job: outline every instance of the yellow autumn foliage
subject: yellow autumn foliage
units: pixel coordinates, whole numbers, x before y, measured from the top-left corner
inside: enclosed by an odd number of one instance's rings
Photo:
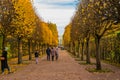
[[[15,33],[16,35],[21,37],[22,36],[27,36],[27,35],[32,33],[35,25],[35,13],[31,3],[30,0],[24,0],[26,1],[22,0],[19,0],[15,1],[17,0],[12,0],[13,2],[14,7],[15,11],[15,18],[14,18],[12,23],[13,25],[16,29]]]
[[[71,38],[70,38],[71,26],[70,24],[65,27],[65,31],[63,37],[63,44],[64,46],[68,46],[70,43]]]

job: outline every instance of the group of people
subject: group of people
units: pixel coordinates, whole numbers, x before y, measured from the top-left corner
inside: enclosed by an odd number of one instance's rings
[[[52,60],[53,62],[55,57],[56,60],[58,60],[58,47],[53,47],[51,48],[49,47],[46,49],[47,59],[49,62],[51,58]],[[5,48],[3,48],[2,55],[1,57],[0,55],[1,65],[1,70],[3,75],[4,73],[5,68],[7,68],[9,73],[10,73],[10,69],[8,65],[7,58],[7,50],[6,52]],[[37,49],[35,53],[36,64],[38,64],[39,51],[38,53]]]
[[[51,57],[52,61],[54,61],[54,57],[57,61],[58,59],[58,47],[53,47],[51,48],[49,47],[46,49],[47,59],[49,62]]]
[[[53,62],[56,58],[57,61],[58,59],[58,47],[49,47],[46,49],[47,59],[49,62],[50,60],[50,58]],[[36,64],[38,64],[39,52],[37,49],[34,54],[35,58]],[[55,58],[55,59],[54,59],[54,58]]]

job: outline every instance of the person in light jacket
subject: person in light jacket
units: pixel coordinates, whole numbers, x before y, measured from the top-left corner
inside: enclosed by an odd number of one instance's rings
[[[58,48],[57,46],[55,49],[55,55],[57,61],[59,56]]]
[[[51,52],[52,61],[54,61],[55,51],[54,47],[52,47]]]

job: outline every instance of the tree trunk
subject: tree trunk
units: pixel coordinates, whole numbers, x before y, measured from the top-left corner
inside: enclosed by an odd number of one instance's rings
[[[44,43],[43,48],[43,54],[45,54],[45,49],[46,45]]]
[[[90,59],[89,46],[89,38],[86,38],[86,63],[89,64],[90,64]]]
[[[3,35],[2,45],[2,49],[4,49],[6,46],[6,37],[7,36]]]
[[[78,39],[78,53],[77,57],[80,57],[80,41]]]
[[[39,44],[38,40],[36,44],[37,45],[37,49],[39,52]]]
[[[37,44],[36,46],[37,42],[36,40],[34,43],[34,51],[37,50]]]
[[[70,47],[71,43],[69,43],[68,50],[70,53]]]
[[[18,64],[21,64],[22,62],[22,42],[21,38],[18,38]]]
[[[40,41],[39,43],[39,48],[38,49],[40,53]]]
[[[72,54],[72,46],[73,48],[72,42],[70,42],[70,51]]]
[[[105,60],[105,48],[103,46],[103,48],[102,51],[103,49],[102,54],[102,59]]]
[[[32,60],[31,48],[31,42],[29,38],[28,41],[28,48],[29,60]]]
[[[33,41],[31,42],[32,46],[32,53],[34,53],[34,42]]]
[[[101,70],[101,66],[100,55],[100,38],[98,37],[95,38],[96,51],[96,68],[97,70]]]
[[[76,57],[76,43],[74,41],[74,54]]]
[[[82,42],[81,44],[82,46],[82,48],[81,53],[82,51],[81,55],[81,59],[83,62],[84,58],[84,42]]]
[[[40,43],[40,55],[42,55],[42,45]]]
[[[44,53],[44,43],[42,46],[42,56]]]

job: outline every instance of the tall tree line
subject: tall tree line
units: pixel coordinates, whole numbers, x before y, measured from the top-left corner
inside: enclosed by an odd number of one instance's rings
[[[105,36],[111,35],[112,32],[116,32],[116,35],[120,30],[119,24],[120,16],[119,11],[120,7],[119,4],[119,0],[86,0],[81,0],[76,10],[76,13],[71,21],[70,39],[70,43],[68,44],[72,45],[71,48],[74,55],[79,55],[81,52],[81,60],[85,59],[83,55],[86,54],[86,63],[90,63],[90,54],[95,54],[96,60],[96,68],[97,70],[101,70],[102,69],[101,64],[101,53],[102,55],[101,47],[102,39],[106,37]],[[95,46],[94,47],[94,49],[92,48],[94,50],[93,53],[89,53],[91,52],[91,47]],[[67,39],[65,35],[67,32],[67,30],[64,34],[64,39]],[[77,46],[78,46],[78,48],[74,47]],[[65,42],[64,45],[66,45]],[[93,44],[91,45],[90,45],[91,43]],[[75,52],[76,51],[78,52]],[[94,44],[93,43],[94,42]]]
[[[57,31],[53,32],[49,27],[49,23],[44,22],[35,12],[35,9],[33,5],[32,4],[31,0],[0,0],[0,33],[2,42],[1,49],[7,47],[9,48],[9,52],[12,57],[17,56],[18,58],[18,64],[22,63],[22,56],[26,54],[29,54],[29,60],[33,59],[32,58],[32,54],[36,49],[43,52],[41,49],[45,49],[47,45],[57,45],[58,43],[58,37],[53,34],[59,35],[57,29],[54,29]],[[55,25],[51,25],[51,27],[58,27]]]

